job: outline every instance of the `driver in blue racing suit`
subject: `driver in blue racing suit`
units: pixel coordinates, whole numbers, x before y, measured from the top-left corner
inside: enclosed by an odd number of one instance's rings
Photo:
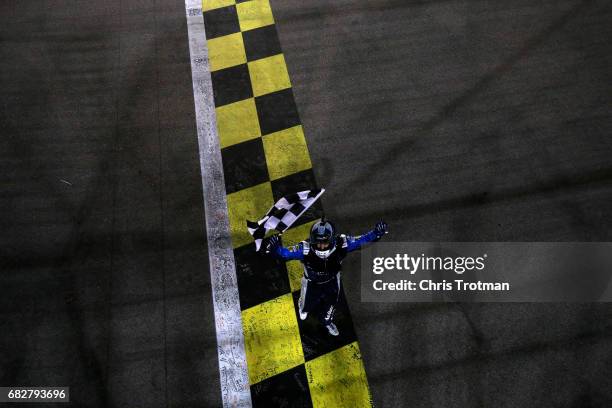
[[[329,221],[322,219],[312,225],[309,239],[288,248],[282,246],[278,235],[271,236],[266,246],[266,252],[284,261],[295,260],[300,260],[304,268],[304,274],[301,280],[301,288],[299,302],[299,315],[301,320],[305,320],[310,312],[318,311],[318,318],[332,336],[338,336],[339,332],[333,321],[335,309],[339,300],[341,284],[341,263],[348,253],[359,249],[366,243],[377,241],[389,230],[385,222],[378,222],[374,229],[360,236],[337,235],[334,225]]]

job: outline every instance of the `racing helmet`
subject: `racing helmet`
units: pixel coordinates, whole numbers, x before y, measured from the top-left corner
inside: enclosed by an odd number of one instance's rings
[[[322,218],[320,221],[314,223],[310,232],[310,245],[316,255],[322,258],[326,258],[334,250],[335,238],[335,228],[332,223]]]

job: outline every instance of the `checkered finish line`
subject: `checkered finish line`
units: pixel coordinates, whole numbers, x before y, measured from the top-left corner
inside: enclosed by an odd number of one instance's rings
[[[337,337],[330,336],[314,317],[302,321],[298,318],[297,303],[303,270],[298,260],[284,263],[256,251],[256,245],[245,224],[246,220],[258,219],[272,204],[297,191],[318,191],[307,146],[292,91],[288,71],[278,38],[269,0],[203,0],[202,7],[208,48],[218,132],[224,172],[231,237],[234,254],[252,402],[254,407],[371,407],[371,398],[359,348],[343,292],[334,320],[341,334]],[[316,202],[304,212],[283,235],[284,246],[294,244],[306,238],[311,224],[322,213],[321,202]]]

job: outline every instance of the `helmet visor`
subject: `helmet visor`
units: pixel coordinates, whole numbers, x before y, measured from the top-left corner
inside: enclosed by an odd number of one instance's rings
[[[315,249],[321,251],[329,249],[330,245],[330,244],[329,240],[318,240],[318,241],[314,243],[314,245]]]

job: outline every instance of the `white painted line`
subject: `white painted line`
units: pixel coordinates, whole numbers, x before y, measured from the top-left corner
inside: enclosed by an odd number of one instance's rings
[[[224,179],[220,147],[218,138],[211,77],[208,58],[208,51],[200,0],[185,0],[191,62],[194,97],[205,212],[205,218],[208,241],[209,258],[217,343],[222,401],[224,407],[252,407],[247,367],[234,257],[231,240]]]

